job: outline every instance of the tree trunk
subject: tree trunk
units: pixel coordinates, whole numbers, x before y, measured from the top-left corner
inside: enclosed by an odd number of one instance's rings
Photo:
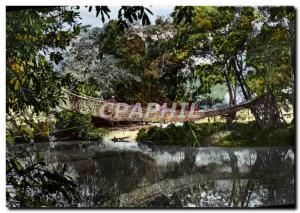
[[[228,62],[229,61],[225,60],[225,67],[223,71],[223,73],[228,90],[229,96],[229,106],[234,106],[236,103],[235,97],[236,99],[236,97],[229,79],[228,72]],[[236,116],[236,112],[231,112],[233,113],[226,114],[225,116],[227,128],[228,130],[232,128],[233,126],[233,121],[235,120]]]
[[[268,129],[282,127],[284,124],[284,119],[283,119],[275,97],[272,92],[270,92],[264,96],[261,100],[251,106],[250,109],[255,118],[256,121],[259,127],[263,129]],[[252,97],[243,75],[243,69],[241,65],[242,64],[238,64],[238,60],[237,57],[236,57],[233,63],[234,70],[235,72],[236,78],[242,90],[245,100],[250,100]]]
[[[252,105],[251,110],[253,114],[255,113],[257,119],[256,120],[259,126],[264,129],[269,129],[283,127],[285,123],[285,122],[282,116],[279,108],[277,104],[276,98],[271,92],[267,94],[264,97],[254,105]]]
[[[231,106],[235,105],[235,98],[231,84],[229,80],[228,73],[228,66],[226,61],[225,64],[225,69],[223,71],[223,75],[228,89],[229,97],[229,105]]]

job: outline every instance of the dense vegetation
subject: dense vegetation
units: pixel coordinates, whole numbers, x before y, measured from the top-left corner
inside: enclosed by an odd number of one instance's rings
[[[149,129],[143,129],[139,131],[137,138],[138,141],[147,143],[154,145],[179,146],[202,147],[212,146],[223,147],[249,147],[272,146],[283,146],[288,145],[295,146],[295,130],[293,124],[286,128],[279,128],[275,130],[261,130],[254,122],[248,123],[242,123],[236,122],[234,125],[234,129],[229,130],[227,125],[223,122],[205,123],[190,123],[186,122],[181,126],[170,125],[165,128],[157,127],[153,127]]]
[[[90,116],[66,111],[57,112],[56,108],[65,98],[62,88],[74,86],[69,75],[63,75],[57,71],[64,58],[63,53],[83,27],[78,23],[79,17],[79,7],[37,7],[28,9],[8,7],[6,15],[6,78],[7,84],[6,91],[7,95],[6,99],[7,129],[6,133],[7,143],[18,143],[48,141],[53,134],[58,139],[62,139],[67,133],[69,139],[99,140],[107,131],[93,127]],[[7,152],[6,170],[7,182],[6,197],[8,207],[77,207],[80,200],[78,196],[77,188],[72,178],[65,174],[66,168],[61,171],[55,170],[50,170],[44,162],[40,160],[37,149],[37,153],[20,152],[16,153]],[[122,6],[120,10],[121,14],[118,21],[118,29],[123,30],[127,25],[126,21],[141,20],[144,25],[149,24],[148,9],[143,7],[134,7]],[[111,11],[105,6],[95,6],[96,16],[100,15],[103,23]],[[66,129],[76,127],[81,129],[72,135],[69,131],[60,132]],[[79,82],[75,87],[85,91],[86,85]],[[93,11],[93,7],[89,7],[89,11]],[[27,159],[28,163],[22,162]]]
[[[234,106],[240,102],[260,96],[265,96],[264,104],[257,104],[250,107],[251,112],[254,116],[255,122],[245,124],[239,123],[235,113],[226,116],[226,123],[185,123],[181,126],[170,125],[166,128],[155,127],[140,131],[137,140],[146,141],[159,145],[202,146],[256,146],[293,145],[295,138],[294,121],[288,124],[282,115],[282,110],[295,112],[295,9],[291,7],[223,7],[208,6],[186,7],[176,7],[169,17],[158,17],[151,25],[149,17],[152,13],[149,9],[139,6],[120,6],[118,20],[110,20],[110,9],[105,6],[89,6],[89,14],[99,16],[99,21],[105,22],[103,29],[80,25],[79,7],[41,7],[28,9],[8,10],[6,14],[6,102],[7,124],[6,135],[7,143],[33,143],[54,140],[100,140],[107,133],[106,129],[96,128],[92,121],[91,116],[61,109],[61,103],[68,101],[63,89],[103,99],[110,99],[113,95],[117,101],[132,104],[138,102],[145,104],[149,102],[168,103],[196,102],[199,107],[203,109],[225,105]],[[8,153],[7,158],[7,184],[14,189],[8,192],[7,198],[11,207],[61,206],[52,194],[59,194],[59,199],[67,199],[71,207],[77,202],[76,187],[72,179],[66,176],[65,172],[50,171],[44,163],[38,160],[29,165],[24,165],[21,160],[27,157]]]
[[[65,207],[63,206],[76,207],[80,200],[76,185],[71,177],[65,174],[66,172],[66,167],[59,170],[51,171],[46,165],[38,156],[36,157],[35,153],[22,152],[18,157],[27,158],[28,162],[25,164],[20,161],[20,159],[16,158],[15,154],[8,153],[6,163],[6,170],[7,182],[6,196],[8,207],[15,208],[21,207],[24,208],[41,207],[45,208],[54,207]]]
[[[91,120],[91,116],[89,115],[82,115],[82,114],[64,110],[57,114],[56,119],[57,117],[55,128],[59,130],[54,133],[54,135],[57,139],[58,140],[100,140],[107,132],[107,130],[100,128],[96,128],[93,124]],[[58,131],[60,130],[64,130],[62,131]]]
[[[224,90],[228,95],[227,104],[234,105],[241,101],[266,94],[265,104],[261,106],[252,106],[251,111],[255,118],[258,126],[263,129],[282,128],[287,124],[281,114],[282,108],[288,109],[290,105],[294,108],[294,27],[294,8],[290,7],[176,7],[170,18],[158,17],[152,25],[140,26],[137,20],[142,20],[142,24],[148,25],[147,10],[140,7],[120,7],[121,15],[118,20],[110,20],[102,29],[81,26],[78,22],[80,15],[76,7],[51,7],[42,9],[22,10],[7,13],[7,108],[10,140],[16,136],[38,134],[49,137],[48,133],[56,125],[52,123],[31,121],[33,116],[49,117],[61,102],[66,100],[62,88],[92,96],[108,99],[113,96],[120,102],[133,103],[140,102],[144,104],[149,102],[166,103],[197,102],[200,108],[211,108],[217,104],[223,104]],[[100,13],[103,23],[109,16],[109,7],[90,7],[89,12],[95,9],[97,17]],[[129,19],[126,29],[121,27],[123,21]],[[21,117],[23,122],[13,122]],[[232,114],[229,121],[236,119]]]
[[[290,7],[271,8],[263,7],[256,9],[252,7],[176,7],[171,17],[173,19],[159,17],[154,24],[146,27],[137,27],[131,26],[125,31],[119,32],[118,21],[111,21],[102,29],[86,29],[72,45],[63,69],[85,85],[94,82],[97,88],[97,94],[91,94],[105,99],[115,95],[117,100],[129,103],[141,102],[174,103],[197,101],[201,106],[204,102],[218,103],[223,97],[216,98],[212,89],[219,85],[227,89],[229,105],[233,105],[242,100],[248,100],[254,97],[265,95],[268,103],[263,107],[253,106],[251,110],[259,126],[265,129],[285,126],[285,122],[281,115],[281,107],[294,106],[294,26],[294,9]],[[84,49],[84,55],[78,52],[79,49]]]

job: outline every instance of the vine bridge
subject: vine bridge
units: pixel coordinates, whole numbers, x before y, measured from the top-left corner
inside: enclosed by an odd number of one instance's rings
[[[140,116],[136,114],[132,115],[130,113],[136,105],[128,105],[128,111],[120,113],[116,113],[116,108],[117,104],[125,104],[109,101],[105,101],[99,98],[88,96],[81,94],[77,94],[67,90],[63,90],[67,93],[67,99],[66,103],[61,104],[61,108],[68,109],[68,110],[85,114],[89,114],[94,117],[106,120],[113,122],[126,121],[132,121],[137,122],[141,121],[146,122],[158,122],[163,123],[176,122],[180,122],[193,121],[209,117],[219,116],[225,116],[225,117],[245,108],[250,108],[254,104],[260,103],[264,96],[253,98],[233,106],[227,106],[222,108],[214,109],[203,110],[195,109],[193,112],[193,116],[190,116],[190,110],[180,111],[182,110],[163,109],[161,106],[160,109],[155,112],[149,113],[149,115],[147,116]],[[147,113],[147,107],[142,107],[140,112],[144,115]],[[105,103],[105,108],[101,110],[101,108]],[[103,116],[103,111],[106,116]]]

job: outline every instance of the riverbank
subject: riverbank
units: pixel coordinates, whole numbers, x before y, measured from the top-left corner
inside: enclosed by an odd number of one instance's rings
[[[15,135],[7,135],[7,139],[10,136],[13,142],[20,143],[56,141],[95,141],[104,140],[118,142],[126,142],[130,143],[137,142],[144,142],[160,146],[204,147],[241,147],[286,146],[294,146],[295,142],[295,132],[292,121],[283,128],[267,130],[263,130],[257,127],[250,112],[245,110],[237,114],[237,120],[228,127],[223,117],[215,117],[202,119],[195,122],[175,123],[146,123],[142,122],[138,123],[130,123],[122,124],[118,123],[113,125],[100,127],[95,125],[90,116],[67,111],[63,111],[57,114],[55,125],[53,124],[51,135],[49,129],[40,137],[40,128],[35,129],[28,133],[28,131],[24,132],[23,128],[17,128]],[[16,135],[26,135],[23,137],[14,137]]]
[[[254,117],[250,111],[250,110],[245,109],[237,112],[237,118],[232,127],[227,127],[225,118],[218,116],[202,119],[192,123],[171,123],[167,124],[153,123],[149,123],[145,125],[122,126],[111,128],[109,128],[109,134],[103,137],[105,139],[112,140],[117,138],[129,142],[149,142],[156,145],[168,146],[173,145],[178,146],[201,147],[247,147],[282,146],[294,146],[295,142],[295,132],[292,120],[291,111],[284,111],[283,115],[285,120],[288,124],[283,128],[267,130],[262,130],[256,126]]]
[[[117,139],[119,139],[126,142],[136,142],[136,138],[138,134],[141,129],[147,129],[153,127],[150,125],[138,125],[140,126],[122,127],[116,127],[110,128],[108,129],[109,133],[102,138],[105,140],[109,140],[109,141]]]
[[[234,123],[232,127],[229,128],[225,123],[221,122],[210,123],[201,122],[201,123],[167,124],[162,125],[158,124],[144,125],[128,127],[117,127],[110,129],[108,134],[104,136],[103,140],[127,142],[131,143],[134,142],[144,142],[162,146],[174,146],[203,147],[256,147],[279,146],[294,146],[295,142],[295,134],[294,127],[291,125],[281,128],[269,130],[262,130],[257,127],[254,122],[243,123],[239,122]]]
[[[174,145],[196,147],[207,147],[211,146],[222,147],[252,147],[275,146],[294,146],[295,142],[295,131],[293,125],[289,125],[283,128],[264,130],[258,128],[255,122],[242,123],[238,122],[229,127],[226,123],[218,122],[212,123],[185,123],[181,126],[170,125],[165,128],[155,127],[140,130],[137,136],[137,141],[151,141],[151,143],[158,145],[165,145],[167,146]]]
[[[152,129],[150,128],[157,127],[166,128],[166,127],[171,124],[150,123],[142,125],[120,126],[117,126],[105,129],[108,131],[108,134],[104,135],[103,138],[105,140],[119,140],[127,142],[136,142],[137,137],[140,131],[143,130]],[[176,123],[175,126],[181,126],[184,124],[182,123]]]

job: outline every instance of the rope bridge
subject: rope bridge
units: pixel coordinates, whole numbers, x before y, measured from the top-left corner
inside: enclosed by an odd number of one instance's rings
[[[249,108],[253,104],[258,102],[262,97],[253,98],[249,100],[243,102],[237,105],[216,109],[203,110],[199,110],[195,109],[191,118],[190,109],[183,111],[179,110],[165,109],[161,107],[155,112],[150,113],[146,117],[147,107],[141,107],[140,113],[141,112],[143,116],[137,115],[137,113],[131,114],[132,111],[136,105],[127,105],[129,109],[125,112],[120,113],[116,113],[116,106],[119,104],[125,104],[107,101],[97,98],[88,96],[81,94],[77,94],[67,90],[63,90],[67,93],[67,102],[60,105],[62,108],[81,113],[85,114],[89,114],[94,117],[100,118],[114,122],[123,121],[134,121],[157,122],[163,123],[174,122],[180,122],[193,121],[201,119],[208,117],[212,117],[220,115],[223,116],[229,115],[238,111],[242,109]],[[106,114],[103,117],[103,111]],[[105,107],[101,108],[105,103]]]

